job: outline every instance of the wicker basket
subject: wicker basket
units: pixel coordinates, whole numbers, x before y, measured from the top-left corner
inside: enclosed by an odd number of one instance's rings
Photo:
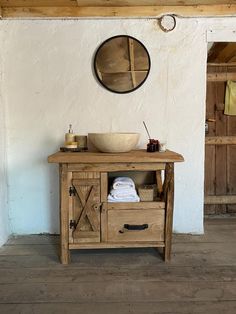
[[[153,201],[154,199],[155,185],[143,185],[138,188],[138,193],[141,201]]]

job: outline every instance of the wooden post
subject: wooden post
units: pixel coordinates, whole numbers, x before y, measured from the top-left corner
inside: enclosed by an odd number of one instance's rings
[[[72,195],[68,200],[68,223],[72,220],[74,220],[73,206],[74,204],[74,198]],[[74,228],[68,228],[69,239],[69,243],[73,243],[74,242],[73,233],[74,232]],[[71,185],[72,179],[72,172],[70,172],[68,171],[67,174],[68,190]],[[68,167],[67,169],[68,170]]]
[[[67,164],[62,164],[60,167],[60,187],[61,191],[60,195],[60,237],[61,249],[60,256],[62,265],[63,264],[68,264],[70,260],[69,245],[69,218],[68,214],[69,210],[69,186],[67,168]]]
[[[129,37],[128,41],[129,47],[129,51],[130,65],[131,73],[133,88],[135,88],[137,84],[136,80],[135,69],[135,59],[134,48],[134,44],[133,39],[130,39]]]
[[[158,197],[162,195],[163,189],[161,174],[161,170],[157,170],[156,173],[156,177],[157,189]]]
[[[164,192],[166,213],[165,212],[166,217],[165,222],[165,245],[163,253],[164,253],[164,260],[166,261],[170,261],[171,257],[171,249],[172,235],[173,215],[174,195],[174,163],[168,163],[166,164],[165,175],[165,185],[164,183],[165,188]]]
[[[101,213],[101,226],[102,224],[101,233],[101,241],[103,242],[107,242],[107,206],[108,188],[108,173],[106,172],[102,172],[101,175],[101,200],[102,204]]]

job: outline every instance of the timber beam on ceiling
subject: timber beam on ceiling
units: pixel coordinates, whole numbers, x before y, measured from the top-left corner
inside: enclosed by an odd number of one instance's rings
[[[226,4],[204,5],[162,5],[148,6],[150,5],[142,6],[73,6],[75,5],[69,6],[4,6],[0,7],[0,15],[2,19],[29,19],[33,18],[38,19],[49,18],[51,19],[68,18],[155,18],[167,14],[171,14],[182,17],[213,17],[236,16],[236,4]]]

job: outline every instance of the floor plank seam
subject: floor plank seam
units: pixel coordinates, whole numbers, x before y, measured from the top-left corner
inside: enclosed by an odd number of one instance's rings
[[[149,301],[151,300],[145,301],[107,301],[99,301],[95,300],[97,301],[93,301],[93,304],[131,304],[133,305],[138,304],[136,305],[145,304],[150,304],[170,303],[177,303],[177,301],[175,300],[162,300],[154,301],[156,300]],[[44,301],[40,302],[36,302],[31,302],[33,303],[27,302],[21,302],[23,303],[15,302],[11,302],[1,303],[0,301],[0,305],[7,305],[7,304],[11,305],[15,304],[20,305],[32,305],[51,304],[49,305],[56,304],[79,304],[81,305],[86,304],[84,305],[89,304],[91,305],[91,301],[84,302],[78,301],[61,301],[63,302],[57,301],[48,302]],[[183,300],[179,301],[179,303],[184,304],[188,304],[217,303],[223,303],[236,302],[236,299],[224,299],[222,300],[196,300],[198,301],[190,300]]]

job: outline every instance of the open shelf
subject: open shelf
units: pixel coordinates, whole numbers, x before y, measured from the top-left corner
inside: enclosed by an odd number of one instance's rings
[[[157,187],[160,182],[157,182],[157,178],[156,171],[121,171],[117,172],[108,172],[107,175],[107,190],[106,192],[107,196],[109,195],[114,179],[118,177],[127,177],[131,178],[134,182],[135,184],[135,188],[139,197],[139,188],[145,185],[150,185],[154,186],[154,197],[153,201],[154,203],[163,201],[162,200],[162,196],[160,192],[159,194],[158,191]],[[140,203],[145,204],[150,202],[140,200],[140,202]],[[161,171],[160,169],[160,174],[161,186],[163,183],[161,177]],[[116,202],[112,202],[106,201],[109,203],[114,203],[118,204]],[[139,202],[135,202],[135,204],[139,203]],[[119,203],[123,203],[125,202],[121,202]]]

